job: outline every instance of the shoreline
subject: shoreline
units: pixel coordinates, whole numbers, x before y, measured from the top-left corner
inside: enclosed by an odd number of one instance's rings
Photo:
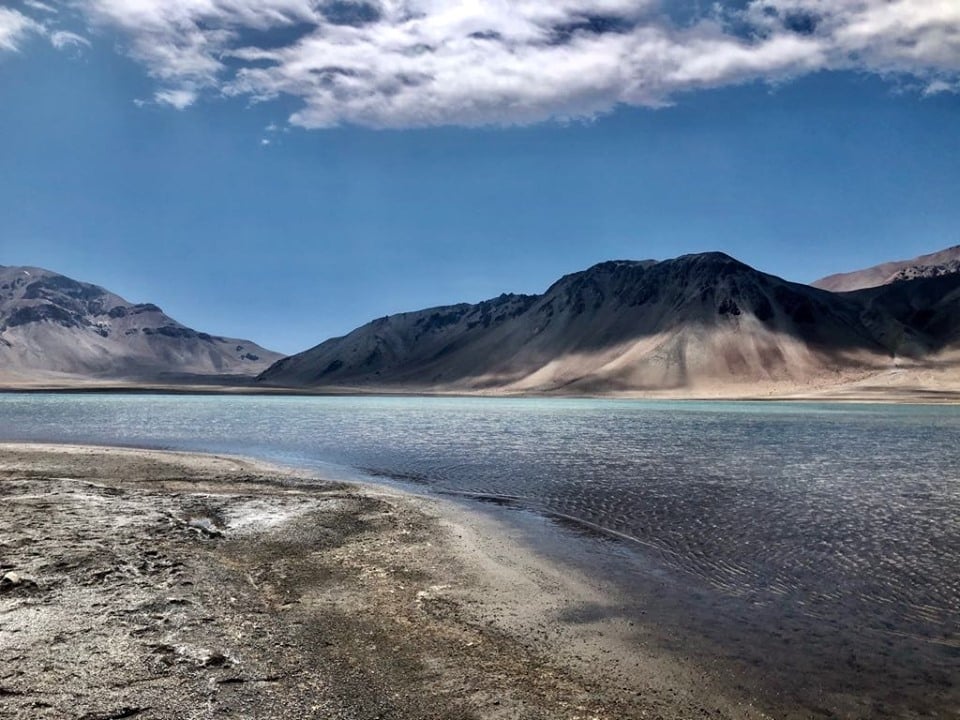
[[[136,384],[76,385],[50,386],[25,384],[0,386],[0,395],[21,394],[47,395],[51,394],[178,395],[273,397],[301,397],[440,398],[463,399],[595,400],[709,403],[766,403],[852,405],[960,405],[960,388],[939,389],[924,387],[878,387],[865,390],[843,385],[824,390],[800,392],[784,390],[782,394],[679,394],[662,391],[596,394],[551,392],[539,393],[519,393],[475,391],[428,391],[354,388],[322,389],[247,386]]]
[[[632,620],[595,611],[611,604],[612,593],[571,568],[556,566],[524,545],[505,525],[443,500],[412,495],[379,486],[325,482],[312,474],[231,456],[89,446],[17,443],[0,445],[0,493],[9,510],[0,519],[0,563],[8,579],[0,596],[0,662],[14,670],[0,678],[0,717],[205,717],[218,713],[262,717],[611,718],[768,717],[733,687],[726,688],[681,658],[632,642]]]
[[[363,479],[332,480],[301,470],[234,455],[85,445],[0,443],[0,631],[0,679],[0,718],[236,717],[602,719],[699,717],[794,720],[825,716],[863,719],[948,717],[960,696],[951,675],[956,647],[932,644],[929,637],[867,632],[853,615],[824,625],[790,602],[759,604],[710,591],[632,544],[520,506],[491,504]],[[27,581],[16,585],[1,578],[11,570]],[[170,687],[186,694],[170,705]]]

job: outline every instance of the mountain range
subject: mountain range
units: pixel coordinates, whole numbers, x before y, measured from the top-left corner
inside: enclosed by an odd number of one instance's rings
[[[933,254],[824,278],[808,286],[763,273],[723,253],[709,252],[660,261],[611,261],[565,276],[538,295],[507,294],[475,304],[464,303],[386,316],[286,359],[253,343],[191,330],[168,317],[156,305],[130,303],[104,289],[37,268],[0,268],[0,384],[14,386],[116,381],[135,384],[232,385],[269,391],[539,394],[660,394],[684,396],[861,395],[880,390],[910,390],[912,398],[960,393],[960,246]]]
[[[91,381],[171,382],[175,383],[206,382],[227,383],[252,377],[283,356],[249,341],[215,336],[186,327],[164,314],[158,306],[149,303],[133,304],[99,286],[80,282],[41,268],[0,266],[0,382],[7,384],[54,384]]]
[[[876,288],[841,294],[791,282],[758,271],[722,253],[713,252],[662,261],[613,261],[565,276],[540,295],[506,295],[480,303],[448,306],[380,318],[346,335],[277,362],[258,377],[259,383],[286,387],[401,389],[411,391],[603,394],[657,392],[693,394],[780,392],[847,382],[899,368],[922,369],[932,361],[951,363],[950,352],[960,349],[960,273],[890,283]]]

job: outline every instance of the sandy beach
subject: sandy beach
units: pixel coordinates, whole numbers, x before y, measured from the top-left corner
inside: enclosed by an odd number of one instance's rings
[[[0,677],[0,717],[19,718],[461,718],[753,718],[767,715],[681,660],[625,641],[628,621],[611,613],[590,613],[611,599],[571,569],[556,567],[514,543],[488,520],[442,502],[370,487],[341,485],[238,458],[95,447],[0,444]]]

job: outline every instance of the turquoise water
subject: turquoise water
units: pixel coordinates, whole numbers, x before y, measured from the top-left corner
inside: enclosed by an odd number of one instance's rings
[[[0,438],[123,444],[244,454],[348,476],[353,472],[401,480],[433,492],[494,496],[532,510],[574,518],[629,539],[672,569],[727,594],[762,601],[788,597],[803,603],[810,613],[827,613],[838,604],[855,611],[868,626],[915,625],[926,633],[951,633],[960,611],[960,408],[924,406],[863,406],[765,403],[713,403],[510,399],[257,397],[160,395],[12,394],[0,396]]]
[[[857,674],[856,689],[873,684],[909,703],[954,702],[953,689],[960,663],[960,407],[505,399],[282,397],[91,394],[0,394],[0,440],[91,442],[241,454],[318,470],[326,476],[400,482],[425,492],[488,500],[605,533],[646,562],[623,572],[640,574],[653,566],[695,590],[683,597],[712,598],[702,632],[741,646],[729,654],[757,666],[775,655],[785,682],[819,674],[822,687],[835,683],[844,693],[850,672]],[[692,627],[689,614],[677,620],[678,633]],[[807,644],[785,645],[788,631]],[[864,716],[899,716],[873,709]]]

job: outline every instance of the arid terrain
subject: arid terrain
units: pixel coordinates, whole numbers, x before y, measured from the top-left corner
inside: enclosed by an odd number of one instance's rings
[[[150,303],[132,304],[102,288],[36,268],[0,268],[0,389],[37,389],[296,393],[534,395],[696,398],[764,398],[906,402],[957,402],[960,390],[960,250],[952,248],[937,253],[826,278],[810,286],[763,273],[721,252],[708,252],[659,261],[611,261],[562,277],[540,295],[505,294],[476,304],[465,303],[385,316],[288,358],[249,342],[197,332],[176,322]]]
[[[834,292],[846,292],[880,286],[900,281],[929,277],[939,277],[960,272],[960,244],[940,251],[923,255],[907,260],[893,261],[856,271],[831,275],[813,282],[812,286]]]
[[[604,591],[523,551],[506,535],[476,526],[481,521],[424,499],[318,481],[243,460],[134,450],[3,444],[0,459],[0,717],[9,718],[363,718],[758,718],[767,716],[716,672],[706,672],[643,644],[622,645],[635,631],[624,617],[591,611],[609,600]]]
[[[133,303],[99,286],[75,280],[39,267],[0,267],[0,384],[19,387],[73,385],[99,381],[238,384],[266,368],[282,356],[247,340],[222,337],[200,332],[178,323],[152,303]]]
[[[951,273],[896,282],[856,292],[836,293],[792,282],[756,270],[722,253],[702,253],[669,260],[607,262],[561,278],[541,295],[506,295],[474,305],[463,304],[389,316],[278,362],[258,377],[258,384],[273,387],[379,391],[692,397],[831,397],[843,395],[876,399],[955,398],[960,386],[960,274]]]

